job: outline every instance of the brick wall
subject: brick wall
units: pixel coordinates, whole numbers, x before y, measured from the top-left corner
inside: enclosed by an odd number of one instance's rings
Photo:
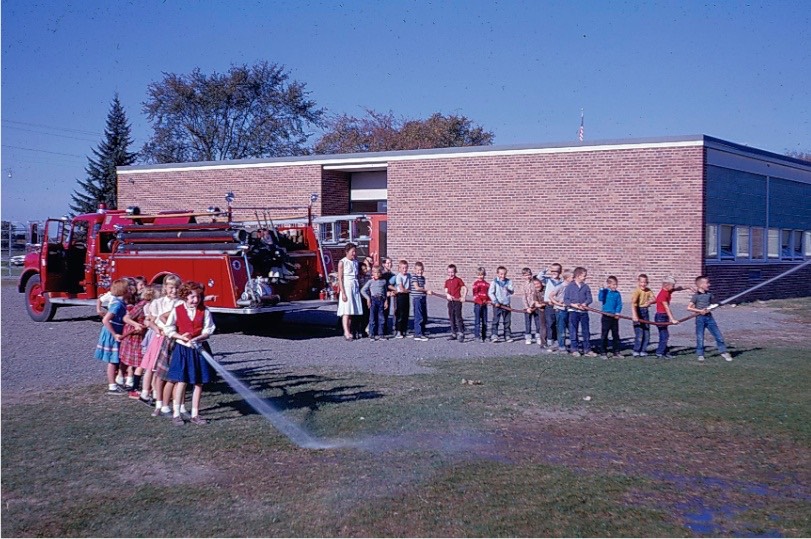
[[[710,279],[713,292],[720,301],[727,298],[788,270],[797,265],[789,263],[771,264],[747,264],[743,265],[737,264],[715,264],[706,266],[705,272]],[[751,293],[741,298],[736,303],[758,300],[776,299],[806,296],[811,296],[811,266],[808,266],[790,275]]]
[[[637,273],[649,273],[654,288],[662,277],[671,273],[684,283],[700,273],[702,267],[703,217],[703,148],[697,147],[682,148],[617,150],[573,153],[404,161],[390,161],[388,171],[389,254],[393,257],[425,262],[429,286],[441,286],[447,264],[454,262],[467,283],[474,279],[476,266],[486,266],[490,278],[498,265],[505,265],[514,279],[522,266],[529,266],[535,271],[555,260],[570,268],[580,264],[589,268],[591,286],[596,291],[609,273],[618,276],[623,293],[632,290]]]
[[[315,214],[319,215],[325,202],[322,196],[322,174],[320,165],[299,165],[285,167],[241,168],[210,170],[190,170],[165,172],[160,171],[137,174],[123,174],[119,176],[118,187],[119,207],[138,205],[144,214],[166,210],[202,210],[211,205],[226,209],[224,197],[228,191],[233,191],[236,197],[235,206],[287,207],[292,206],[306,206],[312,193],[319,193],[319,200],[313,208]],[[307,215],[305,209],[294,212],[276,212],[272,217],[277,218]],[[253,212],[235,218],[255,219]],[[327,200],[327,209],[332,208]]]
[[[322,174],[321,185],[321,193],[322,199],[321,203],[322,211],[321,215],[344,215],[349,213],[350,207],[350,173],[346,172],[328,170],[324,170]]]
[[[441,287],[447,263],[456,262],[465,281],[472,281],[477,266],[485,265],[491,278],[499,264],[506,265],[514,278],[526,264],[535,271],[555,260],[570,268],[583,264],[589,269],[592,288],[599,288],[608,274],[618,275],[621,291],[629,293],[639,272],[648,273],[655,288],[662,276],[672,274],[685,283],[701,272],[703,245],[703,149],[699,147],[613,150],[573,153],[390,161],[388,169],[388,255],[425,263],[429,286]],[[178,209],[201,209],[213,204],[224,207],[223,194],[232,189],[237,197],[235,205],[266,206],[306,205],[312,192],[321,195],[313,210],[317,214],[344,214],[349,208],[349,174],[336,171],[322,171],[318,164],[277,167],[194,170],[121,175],[119,181],[119,205],[139,205],[144,212]]]

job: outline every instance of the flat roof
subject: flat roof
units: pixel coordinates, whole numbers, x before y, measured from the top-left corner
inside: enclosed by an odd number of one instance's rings
[[[552,153],[569,153],[612,150],[704,146],[721,150],[731,150],[737,153],[777,162],[796,165],[811,170],[811,163],[799,159],[705,135],[678,136],[636,139],[600,140],[578,143],[566,142],[534,144],[475,146],[342,154],[328,154],[197,162],[136,165],[116,168],[119,174],[135,174],[153,172],[165,172],[189,170],[210,170],[234,168],[256,168],[301,165],[363,166],[385,168],[386,162],[443,158]]]

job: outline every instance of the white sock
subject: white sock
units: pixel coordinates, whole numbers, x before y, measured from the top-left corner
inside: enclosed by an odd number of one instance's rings
[[[196,408],[192,407],[191,417],[197,417],[199,414],[199,410]]]
[[[119,374],[116,378],[115,380],[117,385],[123,385],[124,383],[124,378],[123,376]]]
[[[157,410],[158,409],[162,409],[163,405],[163,401],[161,400],[156,400],[155,405]]]
[[[172,411],[172,410],[169,406],[165,405],[161,407],[161,413],[168,413]]]
[[[146,389],[142,389],[140,397],[145,400],[148,399],[149,395],[148,391]]]
[[[134,377],[129,377],[129,375],[126,379],[126,385],[131,386],[135,385],[134,384]]]
[[[173,417],[179,417],[180,415],[180,406],[176,405],[173,405]]]
[[[186,408],[185,405],[186,404],[181,404],[180,407],[180,412],[183,413],[188,413]]]
[[[108,389],[111,390],[115,390],[117,386],[117,384],[108,384]]]

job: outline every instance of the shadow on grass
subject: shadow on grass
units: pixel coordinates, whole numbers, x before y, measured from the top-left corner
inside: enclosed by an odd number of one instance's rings
[[[281,412],[292,410],[304,410],[308,413],[316,412],[324,405],[338,404],[377,399],[384,397],[383,393],[373,390],[366,390],[363,384],[344,384],[342,379],[312,374],[295,374],[288,371],[283,371],[278,367],[246,367],[230,370],[232,374],[275,409]],[[206,386],[206,392],[214,396],[217,403],[209,410],[217,414],[230,415],[229,410],[242,416],[258,414],[226,381],[221,379]],[[216,396],[234,396],[233,400],[218,398]],[[269,362],[268,358],[256,361]],[[302,390],[296,390],[302,386],[307,386]],[[264,397],[269,393],[275,396]]]
[[[236,333],[290,340],[305,340],[335,337],[342,332],[339,327],[339,320],[333,311],[307,311],[305,312],[285,313],[269,313],[262,315],[241,316],[235,315],[218,315],[215,320],[217,325],[217,332],[223,334]]]

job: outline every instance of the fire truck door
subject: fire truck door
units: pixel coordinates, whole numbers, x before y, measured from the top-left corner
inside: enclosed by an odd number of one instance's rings
[[[66,255],[64,243],[66,232],[66,222],[61,220],[50,219],[46,221],[44,240],[41,251],[41,278],[44,291],[53,292],[60,292],[64,290],[64,282],[66,269]]]

